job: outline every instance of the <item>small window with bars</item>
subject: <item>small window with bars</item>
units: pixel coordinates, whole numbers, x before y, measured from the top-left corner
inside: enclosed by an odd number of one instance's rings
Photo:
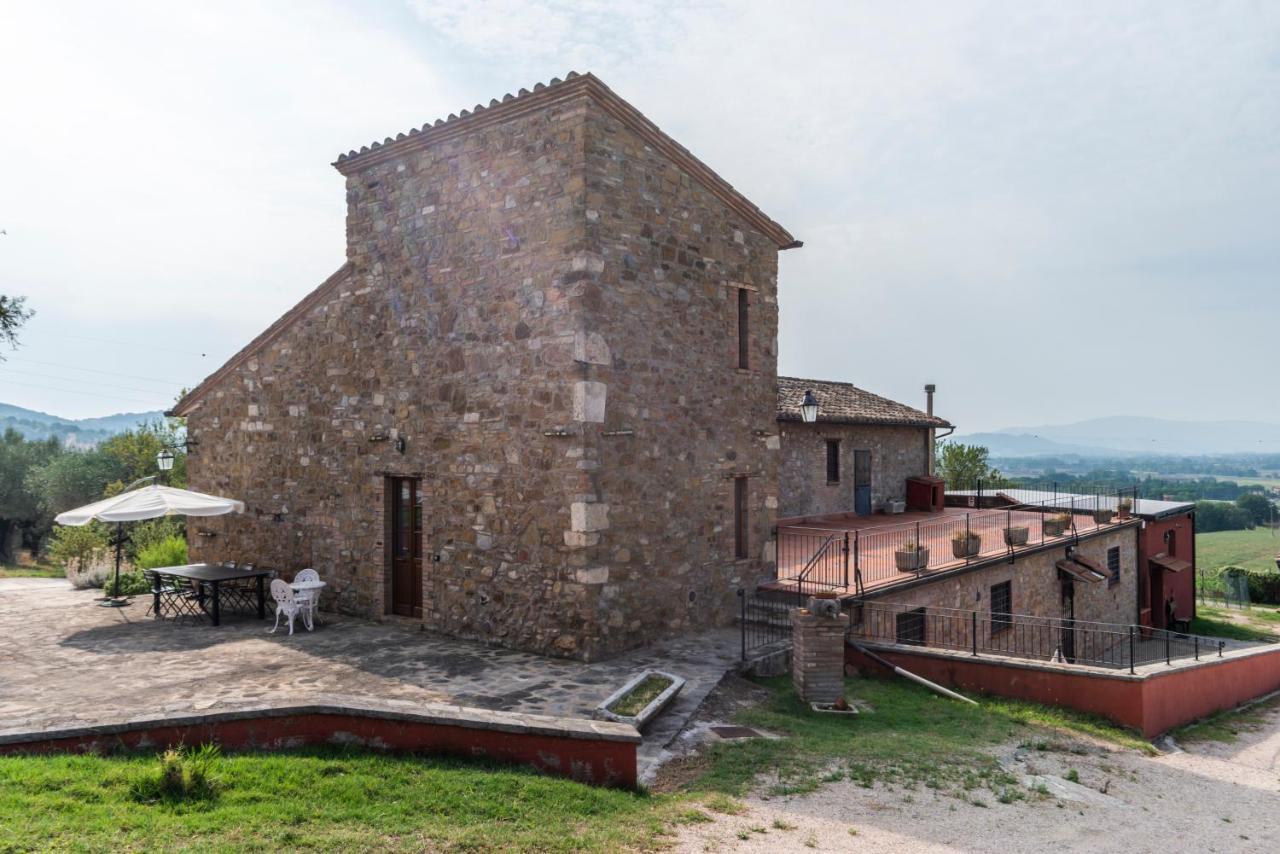
[[[1012,601],[1011,580],[994,585],[990,589],[991,630],[993,634],[1012,628]]]
[[[737,368],[742,369],[750,369],[750,350],[749,327],[750,301],[748,290],[740,287],[737,292]]]
[[[840,440],[826,440],[826,478],[828,483],[838,483],[840,480]]]
[[[1108,587],[1112,587],[1118,585],[1121,579],[1121,566],[1120,547],[1116,546],[1108,549],[1107,554]]]
[[[923,646],[926,642],[926,609],[922,607],[898,614],[896,618],[896,640],[898,644],[919,645]]]

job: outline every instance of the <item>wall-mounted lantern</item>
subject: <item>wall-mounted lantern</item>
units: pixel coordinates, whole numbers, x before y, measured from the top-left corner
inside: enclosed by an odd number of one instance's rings
[[[160,471],[166,472],[171,470],[174,464],[175,456],[171,450],[165,448],[158,453],[156,457],[157,465]]]
[[[807,390],[804,395],[801,406],[801,412],[803,423],[814,423],[817,417],[819,405],[818,401],[811,390]]]

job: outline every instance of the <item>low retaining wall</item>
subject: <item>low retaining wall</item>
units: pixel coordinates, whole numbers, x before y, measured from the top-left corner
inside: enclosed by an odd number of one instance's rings
[[[1141,732],[1147,738],[1280,689],[1280,646],[1266,646],[1234,651],[1197,662],[1181,662],[1171,667],[1161,664],[1143,666],[1134,674],[1093,667],[971,655],[950,651],[890,645],[865,645],[896,665],[939,684],[993,695],[1065,707],[1096,714]],[[845,657],[846,665],[868,673],[885,673],[884,669],[847,644]]]
[[[542,772],[597,785],[634,788],[637,783],[636,748],[642,738],[633,727],[610,722],[498,712],[427,703],[412,712],[373,707],[319,705],[242,709],[166,718],[112,722],[72,729],[0,735],[0,754],[24,752],[106,752],[116,750],[157,750],[178,744],[194,745],[211,742],[229,749],[282,749],[323,744],[356,745],[382,750],[444,753],[533,767]]]

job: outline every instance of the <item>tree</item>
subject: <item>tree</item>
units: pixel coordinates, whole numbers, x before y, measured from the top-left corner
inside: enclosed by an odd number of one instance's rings
[[[1254,524],[1252,515],[1232,502],[1203,500],[1195,502],[1196,522],[1196,532],[1205,533],[1226,530],[1243,530],[1253,528]]]
[[[56,439],[28,441],[17,431],[8,428],[0,438],[0,560],[12,559],[14,555],[10,552],[25,543],[33,549],[47,530],[48,524],[39,492],[29,480],[30,474],[64,453]]]
[[[34,311],[26,309],[24,297],[11,297],[0,294],[0,342],[7,344],[12,350],[17,348],[17,333],[24,323],[34,315]],[[0,353],[0,362],[4,361],[4,357]]]
[[[983,446],[963,444],[943,441],[938,443],[937,449],[938,463],[938,471],[949,489],[976,489],[981,481],[984,488],[1005,485],[1007,480],[989,462],[989,449]]]
[[[1274,520],[1275,508],[1271,501],[1263,495],[1258,493],[1246,493],[1238,497],[1235,502],[1236,506],[1248,514],[1255,525],[1268,525]]]

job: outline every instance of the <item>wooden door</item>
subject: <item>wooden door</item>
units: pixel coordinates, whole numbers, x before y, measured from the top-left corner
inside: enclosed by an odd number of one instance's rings
[[[871,452],[867,450],[854,450],[854,510],[857,515],[870,515],[872,511],[872,500],[871,487],[872,483],[871,460]]]
[[[423,512],[418,478],[389,478],[387,494],[390,525],[391,598],[393,614],[421,618],[423,577],[422,562],[422,534]]]

